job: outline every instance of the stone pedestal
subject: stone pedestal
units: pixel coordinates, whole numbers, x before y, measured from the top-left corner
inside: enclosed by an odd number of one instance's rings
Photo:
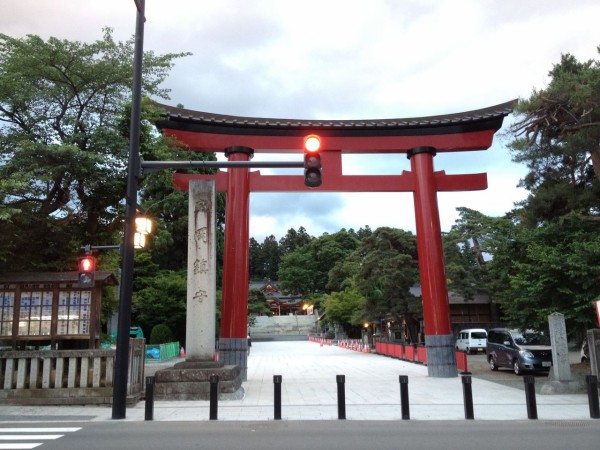
[[[219,359],[221,363],[240,366],[241,376],[243,381],[247,381],[248,342],[248,338],[220,338],[218,342]]]
[[[207,361],[186,361],[177,364],[173,367],[157,371],[155,376],[154,399],[159,400],[210,400],[210,377],[214,374],[219,377],[219,399],[242,399],[244,394],[239,366],[225,365],[221,362]]]
[[[425,335],[425,341],[427,352],[428,376],[441,378],[448,377],[456,377],[458,374],[456,362],[455,347],[455,337],[452,335],[437,335],[429,336]]]

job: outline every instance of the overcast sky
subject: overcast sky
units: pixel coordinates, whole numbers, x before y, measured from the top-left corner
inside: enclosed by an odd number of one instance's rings
[[[171,89],[169,104],[181,104],[190,109],[231,115],[304,119],[355,119],[404,118],[463,112],[530,96],[533,89],[543,89],[548,81],[547,75],[562,53],[571,53],[580,60],[598,59],[600,4],[597,0],[361,0],[212,0],[146,0],[145,49],[160,53],[190,52],[194,55],[178,60],[164,87]],[[279,240],[289,229],[304,226],[313,237],[347,228],[390,226],[415,232],[413,194],[361,194],[312,193],[306,194],[251,194],[250,234],[260,242],[271,233]],[[29,34],[90,42],[102,38],[102,27],[112,27],[116,39],[125,40],[134,34],[136,10],[134,0],[1,0],[0,32],[19,38]],[[504,214],[527,195],[516,187],[526,168],[512,163],[503,141],[497,133],[494,145],[487,151],[435,156],[435,169],[452,174],[488,172],[487,191],[442,193],[438,195],[442,229],[448,230],[457,218],[456,207],[464,206],[495,217]],[[398,174],[411,168],[405,155],[344,157],[345,174]]]

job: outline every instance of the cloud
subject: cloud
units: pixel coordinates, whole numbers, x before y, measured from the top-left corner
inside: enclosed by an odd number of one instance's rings
[[[193,52],[192,56],[177,60],[164,87],[171,88],[171,103],[202,111],[245,116],[317,119],[407,118],[459,112],[486,107],[516,98],[525,98],[546,85],[552,65],[559,62],[561,53],[570,53],[580,60],[597,59],[599,2],[595,0],[529,2],[521,0],[325,0],[282,1],[274,0],[199,2],[195,0],[147,0],[144,47],[157,53]],[[305,227],[313,236],[346,228],[393,226],[414,231],[414,207],[411,193],[369,193],[335,194],[251,194],[251,234],[259,238],[273,233],[279,239],[291,228]],[[115,39],[126,40],[135,32],[135,6],[132,1],[112,0],[85,2],[78,0],[3,0],[0,30],[13,37],[35,34],[89,42],[100,38],[102,26],[113,27]],[[438,198],[442,228],[447,231],[457,217],[455,208],[462,205],[490,215],[502,215],[528,193],[515,187],[527,168],[513,163],[498,133],[493,147],[487,151],[435,156],[435,168],[450,173],[487,173],[489,187],[486,191],[441,193]],[[344,174],[398,174],[411,168],[405,155],[362,155],[343,158]],[[260,170],[265,173],[296,173]]]

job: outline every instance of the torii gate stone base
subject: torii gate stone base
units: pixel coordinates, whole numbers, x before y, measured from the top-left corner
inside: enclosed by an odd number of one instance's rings
[[[450,316],[437,197],[437,192],[481,190],[487,188],[486,173],[449,175],[442,171],[434,171],[433,159],[437,153],[462,151],[485,150],[491,146],[495,132],[501,127],[504,117],[512,112],[514,101],[482,109],[454,114],[418,118],[365,120],[309,120],[242,117],[215,114],[159,105],[165,112],[157,127],[191,151],[224,152],[231,162],[248,162],[255,153],[303,153],[304,138],[312,133],[321,137],[322,184],[311,192],[412,192],[414,197],[417,241],[429,377],[456,377],[457,373],[452,326]],[[182,190],[188,189],[192,180],[215,180],[217,191],[227,193],[224,252],[223,285],[219,347],[219,359],[227,364],[240,365],[243,380],[247,375],[247,334],[249,247],[249,200],[251,192],[305,192],[312,189],[305,187],[303,175],[262,175],[258,172],[249,172],[248,167],[237,167],[214,174],[174,174],[174,185]],[[404,153],[411,161],[411,171],[404,171],[399,175],[344,175],[342,169],[342,154]]]
[[[215,349],[216,293],[216,257],[215,182],[211,180],[194,180],[189,187],[188,261],[186,333],[186,360],[177,364],[173,367],[158,371],[155,375],[155,398],[159,400],[210,400],[210,379],[217,374],[220,396],[231,399],[243,397],[241,369],[239,365],[227,365],[223,362],[214,360]]]

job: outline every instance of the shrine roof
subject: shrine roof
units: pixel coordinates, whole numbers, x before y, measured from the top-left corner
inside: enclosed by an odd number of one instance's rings
[[[4,273],[0,275],[0,284],[21,283],[77,283],[78,279],[78,271],[71,271],[69,272],[24,272]],[[94,278],[96,281],[100,281],[104,284],[114,285],[118,285],[118,281],[113,273],[109,271],[94,271]]]
[[[294,136],[305,134],[308,130],[331,136],[366,136],[421,135],[447,133],[460,133],[492,129],[496,131],[501,127],[504,117],[511,113],[516,103],[516,99],[502,104],[465,112],[433,116],[409,118],[341,120],[314,120],[248,117],[217,114],[174,107],[162,104],[156,104],[163,112],[164,119],[157,121],[158,128],[194,132],[237,135]]]

